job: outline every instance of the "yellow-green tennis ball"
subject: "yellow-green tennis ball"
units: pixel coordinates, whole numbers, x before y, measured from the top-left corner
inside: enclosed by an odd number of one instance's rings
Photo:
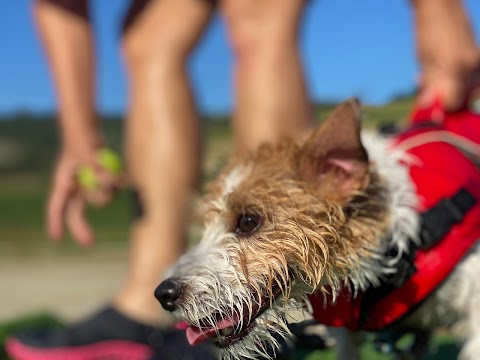
[[[114,151],[110,149],[106,148],[102,148],[98,153],[97,158],[98,163],[108,172],[113,175],[118,175],[122,173],[123,169],[122,163],[118,154]]]
[[[77,171],[77,180],[81,187],[87,190],[95,190],[98,186],[98,180],[94,170],[89,166],[81,166]]]
[[[100,166],[106,171],[110,174],[116,176],[121,174],[123,170],[122,162],[116,152],[110,149],[106,148],[99,149],[97,156],[97,161]],[[81,187],[87,190],[95,190],[99,187],[99,182],[96,174],[93,168],[89,166],[80,166],[77,172],[77,181]]]

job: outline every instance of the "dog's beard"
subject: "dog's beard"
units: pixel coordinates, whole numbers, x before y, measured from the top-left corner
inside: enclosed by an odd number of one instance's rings
[[[277,352],[283,342],[291,335],[287,325],[292,319],[292,313],[297,313],[307,309],[309,304],[304,290],[294,286],[274,287],[278,290],[248,290],[239,284],[238,289],[233,288],[231,283],[227,286],[222,286],[218,278],[206,285],[200,282],[205,281],[205,276],[201,279],[192,279],[188,281],[190,290],[185,294],[181,305],[174,313],[175,317],[181,321],[186,322],[188,326],[186,330],[189,342],[194,344],[204,341],[212,341],[222,348],[222,359],[229,360],[264,357],[262,358],[271,358]],[[194,289],[204,289],[211,285],[216,284],[215,289],[198,293]],[[264,283],[260,288],[265,289]]]
[[[280,348],[283,339],[286,342],[291,334],[287,326],[288,324],[291,311],[298,311],[304,307],[303,302],[290,297],[286,302],[283,298],[276,302],[260,316],[254,320],[252,330],[244,337],[240,340],[223,349],[222,354],[222,358],[226,360],[233,360],[249,358],[259,358],[257,357],[269,358],[274,357],[276,353]]]

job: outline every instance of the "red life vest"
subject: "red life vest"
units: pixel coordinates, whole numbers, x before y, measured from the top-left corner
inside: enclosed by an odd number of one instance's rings
[[[439,287],[460,261],[480,238],[480,171],[478,165],[471,159],[480,160],[480,116],[467,110],[452,114],[441,111],[441,107],[435,106],[429,109],[414,111],[412,115],[412,128],[395,136],[393,147],[406,147],[406,152],[418,160],[404,165],[409,167],[410,176],[416,187],[418,196],[418,213],[425,213],[446,201],[449,207],[452,198],[465,190],[474,201],[461,217],[461,221],[450,226],[444,236],[427,249],[417,249],[413,261],[414,271],[401,286],[385,293],[377,298],[369,296],[367,306],[365,306],[368,290],[354,297],[348,289],[342,290],[334,303],[322,293],[316,293],[309,297],[314,311],[313,315],[318,322],[329,326],[344,327],[354,330],[378,331],[384,329],[407,315]],[[432,117],[438,120],[432,123]]]

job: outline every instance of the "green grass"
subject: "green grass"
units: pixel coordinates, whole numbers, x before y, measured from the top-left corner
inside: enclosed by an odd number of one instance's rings
[[[49,328],[53,329],[61,327],[62,323],[54,316],[50,314],[35,314],[37,315],[26,316],[5,324],[0,324],[0,344],[3,344],[6,338],[11,334],[34,328]],[[458,352],[458,346],[454,340],[450,337],[442,335],[435,338],[432,348],[433,352],[424,360],[452,360],[457,358]],[[323,350],[297,349],[296,360],[336,360],[334,349]],[[392,360],[392,354],[382,354],[376,351],[370,338],[364,344],[361,348],[361,355],[363,360]],[[0,345],[0,360],[8,360],[4,349]],[[405,345],[405,340],[402,345]]]
[[[431,354],[430,354],[423,360],[451,360],[456,359],[459,351],[458,345],[452,337],[443,335],[435,337],[433,341]],[[380,353],[374,348],[372,336],[369,336],[361,348],[361,358],[365,360],[392,360],[392,354],[384,354]],[[336,360],[335,352],[332,348],[328,350],[310,351],[306,350],[300,351],[296,359],[309,360]],[[410,342],[410,338],[407,334],[405,338],[400,340],[399,345],[400,347],[405,349]]]
[[[29,255],[34,255],[39,251],[46,249],[49,242],[44,229],[44,210],[48,188],[48,182],[39,174],[25,174],[21,173],[2,177],[0,181],[0,256]],[[132,217],[130,207],[130,192],[124,191],[119,194],[111,204],[102,209],[89,209],[88,217],[95,230],[99,242],[126,242],[128,234],[128,227]],[[68,233],[64,241],[51,250],[59,251],[77,251]]]
[[[26,316],[4,324],[0,324],[0,344],[4,344],[4,343],[8,336],[15,333],[24,331],[29,329],[44,328],[49,328],[53,329],[57,328],[61,326],[61,322],[53,315],[49,314],[36,314],[34,315]],[[0,360],[7,360],[8,358],[6,354],[3,346],[0,346]]]

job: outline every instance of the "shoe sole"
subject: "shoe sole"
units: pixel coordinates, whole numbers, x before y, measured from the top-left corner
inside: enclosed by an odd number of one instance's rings
[[[112,360],[148,360],[153,354],[153,350],[147,345],[127,341],[117,340],[105,341],[89,345],[50,349],[36,348],[25,345],[15,338],[8,338],[5,343],[5,348],[9,356],[14,360],[103,360],[107,359]]]

